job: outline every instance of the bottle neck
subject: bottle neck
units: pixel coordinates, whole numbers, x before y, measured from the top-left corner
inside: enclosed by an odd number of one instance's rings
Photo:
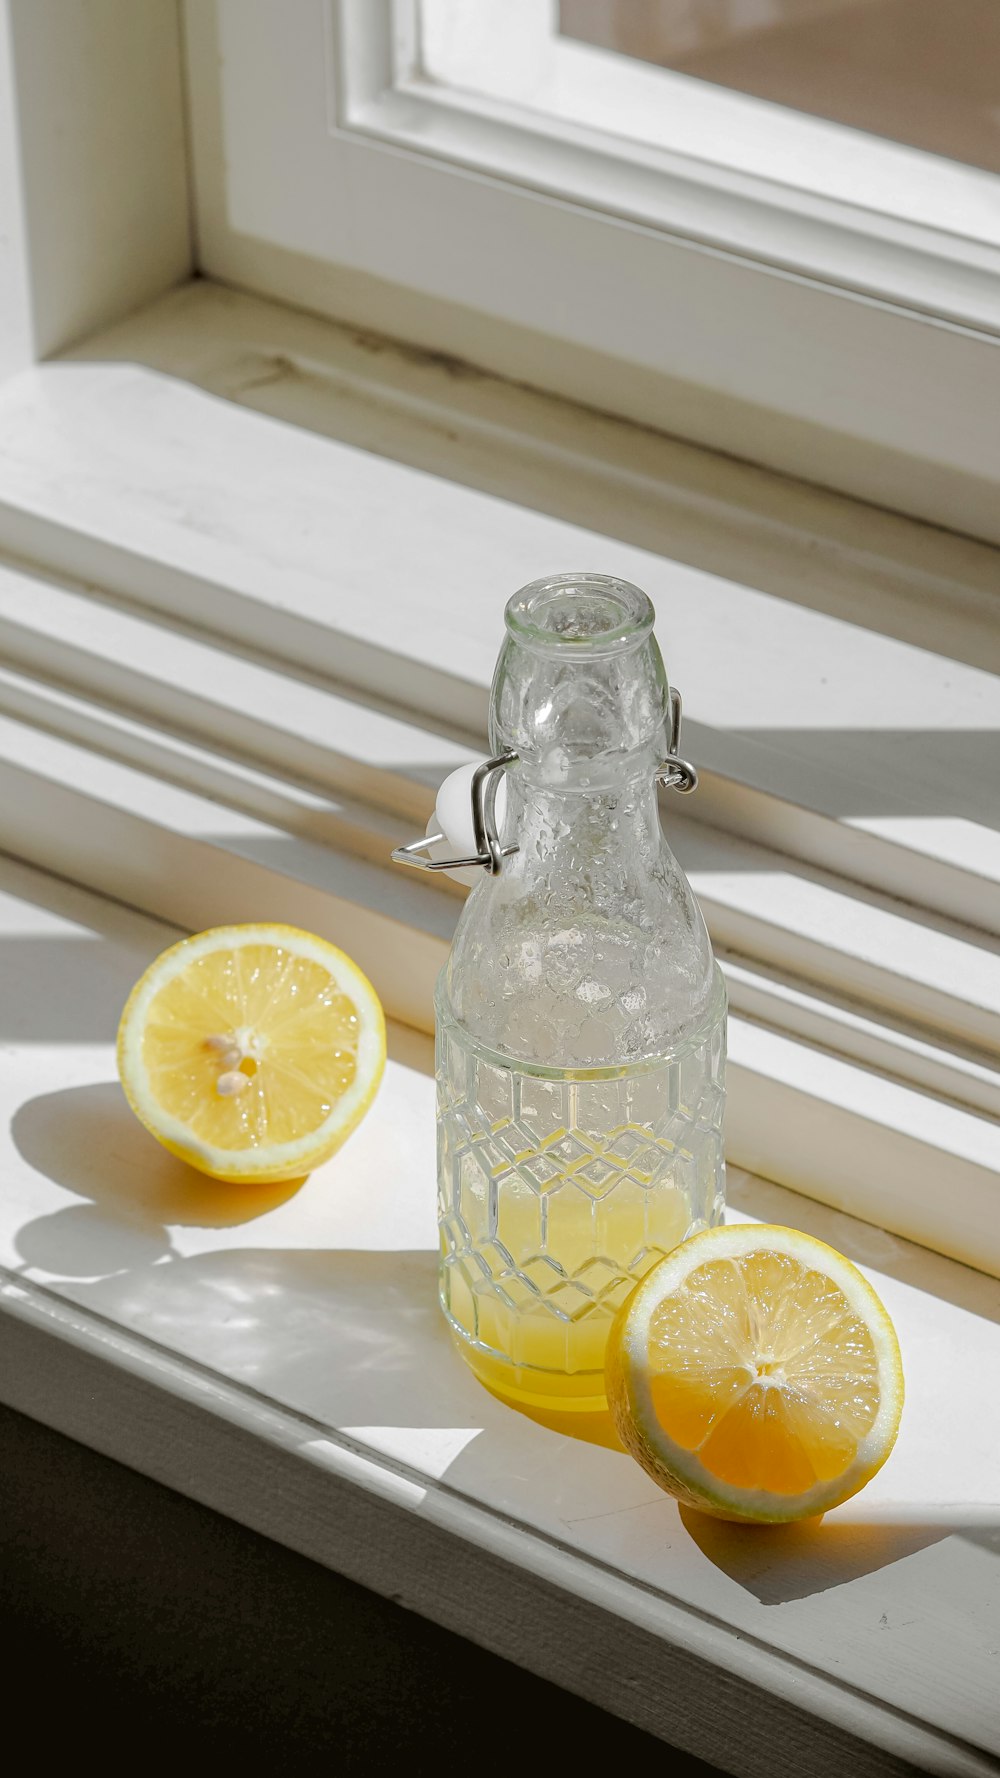
[[[551,775],[525,764],[514,769],[507,776],[508,794],[503,840],[518,845],[522,871],[528,874],[539,868],[548,873],[556,859],[575,862],[579,870],[618,866],[623,875],[655,857],[663,843],[655,778],[659,758],[651,751],[643,750],[618,762],[614,774],[603,774],[600,782],[581,784],[574,778],[553,782]]]
[[[664,750],[669,713],[669,688],[663,663],[652,632],[653,612],[648,599],[635,588],[602,575],[560,576],[524,589],[509,602],[506,613],[507,635],[498,660],[491,696],[490,743],[492,752],[516,751],[525,774],[552,787],[599,789],[616,786],[631,774],[649,748]]]

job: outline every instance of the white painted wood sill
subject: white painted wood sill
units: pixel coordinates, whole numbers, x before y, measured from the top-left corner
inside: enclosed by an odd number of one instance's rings
[[[175,929],[9,860],[0,869],[0,949],[3,959],[3,1188],[0,1194],[0,1395],[5,1402],[445,1624],[739,1776],[889,1774],[915,1770],[970,1778],[1000,1771],[1000,1411],[994,1381],[1000,1369],[1000,1284],[746,1173],[731,1176],[731,1215],[799,1223],[853,1255],[883,1294],[901,1334],[909,1395],[900,1441],[887,1467],[861,1497],[813,1528],[748,1532],[682,1514],[625,1455],[563,1438],[506,1409],[479,1388],[450,1348],[435,1302],[433,1095],[428,1039],[395,1027],[387,1076],[374,1110],[343,1152],[293,1193],[214,1186],[162,1153],[131,1118],[115,1082],[113,1039],[119,1009],[134,978]]]
[[[460,907],[455,889],[388,866],[397,840],[423,830],[441,775],[484,745],[488,688],[510,590],[541,572],[584,566],[632,576],[655,596],[669,671],[685,695],[685,748],[702,771],[698,796],[664,803],[671,840],[700,897],[728,983],[733,1015],[727,1145],[736,1164],[1000,1276],[1000,825],[995,766],[1000,740],[998,551],[837,498],[471,370],[197,280],[110,329],[0,388],[0,779],[5,847],[26,860],[181,926],[282,917],[336,936],[371,975],[391,1016],[429,1030],[432,987]]]

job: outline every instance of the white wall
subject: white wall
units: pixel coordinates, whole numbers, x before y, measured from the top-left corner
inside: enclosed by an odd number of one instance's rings
[[[179,16],[175,0],[0,0],[0,375],[59,350],[79,336],[149,300],[191,273]]]

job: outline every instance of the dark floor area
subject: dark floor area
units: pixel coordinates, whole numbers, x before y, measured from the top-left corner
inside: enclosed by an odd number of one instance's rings
[[[710,1778],[708,1768],[570,1695],[211,1511],[5,1408],[0,1408],[0,1616],[6,1695],[29,1699],[32,1760],[97,1758],[114,1772],[119,1760],[139,1769],[174,1759],[197,1771],[209,1759],[237,1761],[245,1771],[295,1772],[316,1755],[331,1759],[334,1774],[376,1773],[398,1763],[417,1778],[447,1765],[470,1776],[616,1768],[621,1761],[652,1762],[662,1778]]]

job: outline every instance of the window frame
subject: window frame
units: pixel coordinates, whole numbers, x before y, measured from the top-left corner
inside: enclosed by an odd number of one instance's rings
[[[186,14],[195,161],[194,184],[203,266],[215,277],[403,338],[720,450],[991,541],[1000,541],[1000,434],[994,421],[1000,384],[1000,338],[986,326],[993,313],[995,249],[983,247],[961,266],[943,237],[823,201],[789,208],[789,190],[723,177],[692,159],[632,147],[573,124],[556,129],[507,101],[474,99],[420,76],[412,0],[292,0],[303,26],[298,49],[286,18],[224,0],[205,8],[188,2]],[[721,206],[714,238],[695,238],[691,207]],[[777,229],[773,264],[747,255],[748,235]],[[977,324],[936,313],[959,272],[971,282],[954,306]]]
[[[449,105],[467,118],[471,143],[477,117],[492,122],[496,163],[514,163],[516,133],[530,144],[534,181],[541,190],[562,178],[583,197],[601,191],[611,211],[696,243],[987,332],[1000,333],[1000,200],[993,174],[936,155],[561,36],[550,0],[479,0],[473,34],[463,0],[404,0],[418,8],[418,48],[408,69],[396,47],[394,88],[423,104]],[[374,95],[342,85],[345,115],[363,120]],[[554,152],[560,131],[567,136],[558,162]]]

